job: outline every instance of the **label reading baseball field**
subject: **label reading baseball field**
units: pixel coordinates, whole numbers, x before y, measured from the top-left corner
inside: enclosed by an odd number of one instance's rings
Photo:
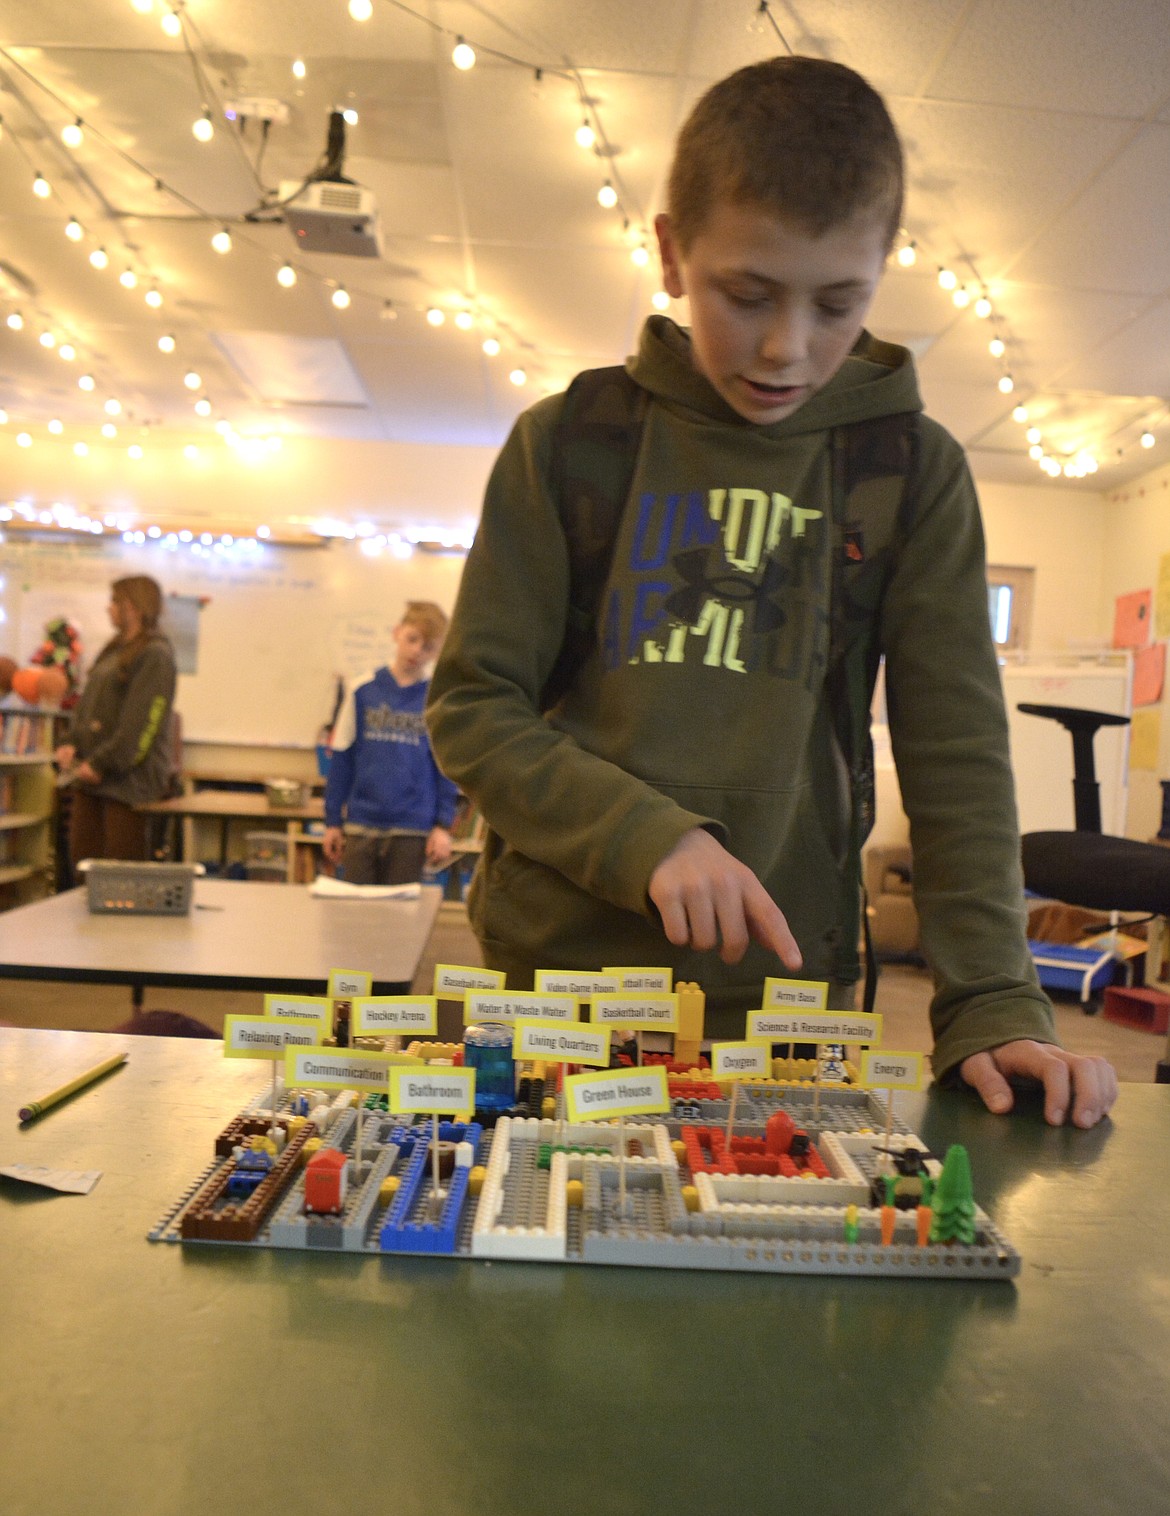
[[[395,1068],[392,1073],[389,1107],[394,1113],[421,1112],[458,1115],[470,1120],[474,1108],[475,1070],[445,1068],[438,1070],[426,1068],[415,1070]]]
[[[762,1042],[728,1042],[724,1043],[713,1043],[711,1047],[711,1072],[714,1079],[771,1077],[772,1065],[769,1045]]]
[[[579,1019],[580,1009],[578,998],[572,994],[556,994],[542,990],[530,991],[481,991],[468,991],[464,1005],[464,1021],[469,1024],[477,1021],[512,1022],[524,1017],[575,1022]]]
[[[261,1016],[227,1015],[224,1019],[224,1057],[282,1060],[289,1046],[315,1046],[320,1041],[321,1027],[315,1020],[296,1020]]]
[[[287,1088],[353,1089],[389,1093],[390,1060],[385,1054],[348,1049],[317,1048],[310,1050],[291,1048],[285,1054],[285,1083]]]
[[[372,974],[355,970],[335,969],[330,971],[328,978],[328,995],[333,998],[352,998],[356,996],[369,996],[372,988]]]
[[[678,993],[648,993],[639,995],[594,994],[589,996],[591,1024],[614,1026],[643,1030],[678,1031]]]
[[[435,1033],[437,1025],[437,1001],[435,996],[359,996],[352,1001],[352,1030],[355,1035],[372,1034]]]
[[[315,1020],[328,1034],[333,1032],[333,1011],[331,998],[325,997],[300,997],[266,993],[264,997],[264,1016],[270,1018],[305,1020]]]
[[[559,1020],[539,1019],[520,1019],[515,1022],[513,1056],[517,1059],[541,1059],[572,1064],[577,1063],[607,1067],[609,1063],[611,1036],[606,1028],[594,1029],[579,1023],[568,1025]]]
[[[923,1054],[915,1052],[894,1052],[879,1050],[871,1050],[862,1054],[860,1062],[860,1083],[865,1088],[916,1090],[922,1088]]]
[[[436,964],[434,979],[434,994],[438,999],[462,1000],[469,990],[503,990],[507,975],[502,971],[473,967]]]
[[[650,991],[671,992],[673,988],[672,977],[672,970],[668,968],[608,966],[602,969],[603,974],[616,977],[619,981],[618,988],[623,992]]]
[[[828,983],[823,981],[813,981],[768,977],[764,983],[763,1004],[764,1008],[787,1007],[810,1010],[824,1009],[827,1003]]]
[[[882,1018],[878,1013],[852,1012],[831,1012],[804,1014],[797,1012],[775,1012],[766,1010],[749,1012],[747,1019],[747,1036],[750,1040],[766,1042],[821,1042],[832,1041],[842,1043],[871,1044],[880,1041]]]
[[[602,1120],[635,1115],[667,1112],[671,1109],[665,1068],[659,1064],[651,1068],[633,1068],[617,1072],[571,1075],[564,1080],[564,1097],[568,1118],[573,1121]]]
[[[535,984],[538,991],[560,994],[569,994],[584,998],[596,993],[617,992],[622,988],[617,974],[607,972],[599,973],[559,970],[536,970]]]

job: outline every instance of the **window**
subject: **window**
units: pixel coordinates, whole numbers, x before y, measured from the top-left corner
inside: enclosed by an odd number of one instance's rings
[[[1021,650],[1029,646],[1034,569],[993,565],[987,568],[989,614],[993,638],[998,648],[1006,650]]]

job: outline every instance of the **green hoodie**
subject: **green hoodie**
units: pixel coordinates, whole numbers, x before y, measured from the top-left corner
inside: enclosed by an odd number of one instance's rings
[[[665,318],[653,317],[627,369],[652,398],[601,609],[595,647],[553,712],[538,715],[539,698],[564,636],[570,562],[550,483],[550,451],[563,397],[553,396],[521,415],[496,464],[430,698],[428,721],[439,765],[478,805],[492,830],[471,893],[471,916],[488,964],[507,970],[510,984],[530,983],[533,969],[663,964],[707,990],[707,1032],[742,1036],[742,1010],[761,1004],[762,981],[782,966],[754,943],[738,965],[668,943],[646,891],[651,873],[687,831],[704,826],[757,874],[784,912],[804,956],[803,976],[850,984],[858,979],[859,863],[852,838],[852,798],[825,691],[832,570],[830,428],[860,419],[922,409],[910,354],[864,335],[833,380],[784,421],[761,427],[741,419],[691,365],[688,335]],[[1018,834],[1001,688],[988,622],[983,540],[977,502],[961,448],[939,425],[922,419],[914,524],[873,624],[885,656],[890,728],[915,859],[914,882],[923,949],[934,972],[935,1074],[940,1077],[970,1054],[1022,1036],[1055,1042],[1050,1005],[1039,988],[1024,939]]]

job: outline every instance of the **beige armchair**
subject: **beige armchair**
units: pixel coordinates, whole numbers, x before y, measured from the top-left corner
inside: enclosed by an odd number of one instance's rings
[[[875,954],[879,958],[908,956],[917,952],[919,943],[918,919],[912,896],[912,854],[908,843],[878,843],[869,847],[864,854],[863,873],[869,926]]]

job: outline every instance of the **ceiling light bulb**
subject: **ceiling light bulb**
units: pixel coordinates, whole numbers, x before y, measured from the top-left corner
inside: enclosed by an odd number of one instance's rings
[[[144,295],[145,302],[152,308],[159,308],[163,302],[163,298],[160,292],[155,287],[151,287]]]
[[[79,148],[83,140],[83,131],[81,119],[77,118],[75,122],[67,124],[61,131],[61,137],[64,144],[71,149]]]
[[[575,142],[583,149],[591,149],[595,144],[596,134],[586,118],[575,132]]]
[[[954,290],[952,297],[953,304],[958,308],[962,309],[967,307],[970,303],[971,298],[970,293],[965,287],[959,287]]]
[[[110,264],[110,255],[106,251],[104,247],[95,247],[93,251],[89,256],[89,260],[94,268],[109,268]]]
[[[34,179],[32,187],[34,195],[40,198],[47,198],[51,193],[51,187],[48,182],[41,173],[37,172]]]
[[[957,287],[958,281],[957,277],[954,272],[946,268],[940,268],[938,275],[938,283],[941,288],[947,291],[952,291]]]
[[[53,348],[56,344],[56,336],[50,331],[44,331],[39,338],[40,345],[48,349]]]
[[[65,234],[69,240],[76,242],[81,240],[84,235],[84,229],[75,217],[71,217],[65,228]]]
[[[1014,407],[1012,413],[1012,419],[1019,424],[1023,424],[1027,422],[1029,418],[1029,414],[1027,408],[1021,404]]]
[[[524,369],[519,367],[512,370],[509,375],[510,380],[512,384],[518,387],[523,386],[527,381],[527,375]]]
[[[47,424],[48,431],[55,435],[61,435],[64,429],[63,424],[59,419],[51,419]]]
[[[137,288],[138,278],[134,270],[128,267],[123,271],[119,277],[119,281],[122,286],[127,289]]]
[[[490,357],[494,357],[498,355],[501,349],[501,345],[497,339],[493,337],[487,337],[482,344],[482,349],[485,354]]]
[[[232,245],[232,238],[226,227],[212,235],[211,246],[218,254],[225,254],[231,251]]]
[[[16,440],[18,445],[23,448],[27,448],[32,446],[32,437],[28,432],[24,431],[17,434]]]
[[[134,460],[140,460],[143,456],[143,448],[138,444],[131,444],[127,450],[128,456]]]
[[[988,344],[989,351],[992,356],[997,358],[1003,355],[1005,351],[1005,345],[1002,339],[998,337],[994,337]]]
[[[131,0],[132,9],[141,14],[149,14],[153,7],[153,0]]]
[[[164,334],[158,338],[158,347],[160,351],[166,354],[172,353],[175,349],[176,345],[176,340],[172,334]]]
[[[1154,446],[1156,440],[1153,433],[1147,430],[1141,434],[1140,443],[1142,447],[1148,449]]]
[[[92,375],[87,373],[79,376],[78,383],[78,387],[84,391],[91,392],[96,388],[96,381]]]
[[[197,372],[192,370],[187,372],[184,376],[184,385],[191,390],[196,390],[202,387],[202,381],[201,377]]]
[[[342,115],[347,125],[356,126],[359,121],[359,113],[355,108],[349,107],[343,110]]]
[[[122,409],[121,402],[114,398],[110,398],[104,404],[104,409],[107,415],[114,416],[120,414]]]
[[[88,456],[89,450],[88,444],[83,441],[78,441],[73,444],[73,451],[76,457],[83,458]]]
[[[670,296],[665,290],[656,290],[651,297],[651,303],[656,310],[661,311],[665,311],[669,309],[670,303]]]
[[[434,327],[439,327],[443,325],[445,321],[445,313],[437,307],[430,307],[426,313],[426,319],[428,323]]]
[[[58,349],[58,354],[61,359],[68,362],[73,361],[76,356],[76,351],[73,345],[69,343],[62,343]]]
[[[1028,456],[1034,460],[1040,460],[1043,456],[1043,448],[1038,441],[1033,443],[1028,450]]]
[[[1042,435],[1041,430],[1037,427],[1029,427],[1025,434],[1026,439],[1029,443],[1034,445],[1040,443]]]
[[[351,303],[351,298],[349,294],[343,286],[338,286],[333,292],[331,297],[333,306],[339,309],[345,309],[349,307]]]
[[[278,283],[285,288],[291,288],[297,283],[297,275],[296,271],[292,265],[286,262],[279,269],[276,276]]]
[[[998,382],[998,388],[1001,393],[1006,394],[1011,393],[1014,389],[1014,380],[1010,374],[1003,374]]]
[[[908,268],[913,266],[917,260],[917,253],[916,246],[913,242],[909,242],[900,249],[897,254],[897,262],[903,267]]]
[[[454,319],[455,325],[461,330],[469,330],[474,324],[474,318],[470,311],[461,310],[456,313]]]
[[[101,430],[101,434],[108,439],[114,439],[117,435],[117,428],[113,423],[107,422],[102,425]]]
[[[597,201],[604,209],[610,209],[617,205],[617,194],[611,182],[607,179],[597,193]]]
[[[194,409],[196,413],[202,417],[206,417],[211,414],[212,406],[210,400],[205,397],[202,397],[195,402]]]
[[[6,323],[9,328],[13,330],[21,330],[24,325],[24,319],[19,311],[12,311],[6,319]]]
[[[292,62],[291,69],[294,77],[298,79],[303,79],[306,75],[306,65],[302,59],[298,58]]]
[[[177,11],[168,11],[163,14],[160,22],[161,28],[167,36],[174,38],[180,36],[182,31],[182,24]]]
[[[452,52],[451,60],[454,66],[461,71],[470,71],[476,64],[476,55],[474,49],[460,36]]]
[[[988,319],[992,313],[992,305],[990,299],[984,295],[975,301],[974,309],[974,313],[979,319]]]
[[[351,18],[358,22],[367,22],[372,17],[373,11],[372,0],[349,0],[348,9]]]
[[[192,132],[196,139],[203,143],[209,142],[214,137],[214,127],[209,109],[205,109],[192,125]]]
[[[638,267],[645,267],[649,261],[649,252],[644,244],[639,244],[631,250],[630,255],[631,261]]]
[[[198,447],[193,444],[186,444],[183,449],[183,455],[189,461],[198,461],[200,455]]]

